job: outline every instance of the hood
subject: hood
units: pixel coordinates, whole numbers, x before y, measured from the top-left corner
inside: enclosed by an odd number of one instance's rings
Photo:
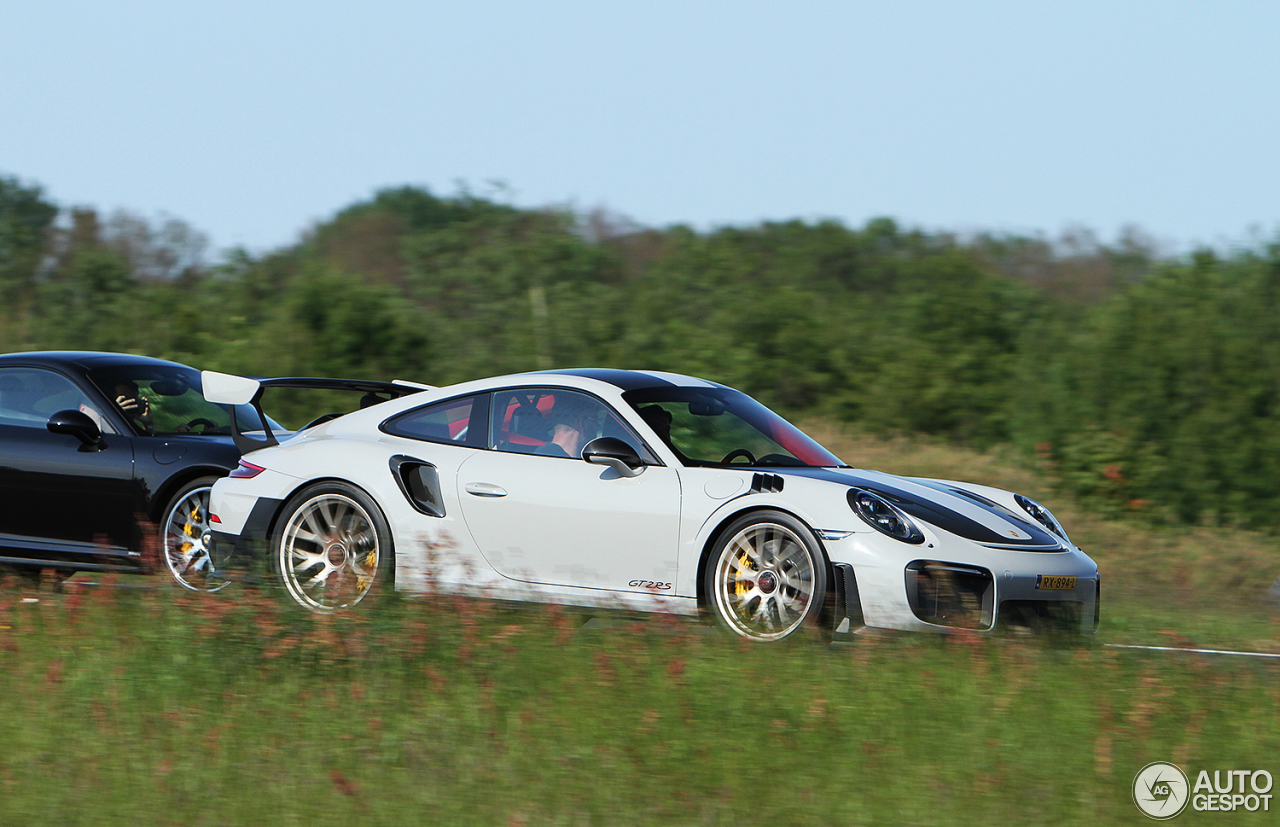
[[[820,479],[869,491],[888,501],[910,516],[941,530],[990,547],[1039,551],[1054,551],[1065,548],[1062,539],[1051,533],[1032,518],[965,488],[962,484],[898,476],[860,469],[769,467],[772,474]]]

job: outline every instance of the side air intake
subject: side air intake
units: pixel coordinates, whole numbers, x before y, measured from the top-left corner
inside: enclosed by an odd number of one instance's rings
[[[784,479],[779,475],[755,473],[753,477],[751,491],[753,493],[777,493],[782,491],[784,486]]]
[[[991,629],[994,617],[994,579],[991,573],[983,568],[937,561],[917,560],[909,563],[905,570],[907,597],[913,612],[919,619],[936,625],[968,629]]]

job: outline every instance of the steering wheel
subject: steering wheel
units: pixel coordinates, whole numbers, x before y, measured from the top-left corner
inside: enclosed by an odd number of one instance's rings
[[[743,448],[739,448],[731,451],[722,459],[721,463],[727,465],[734,459],[738,457],[744,457],[748,460],[747,465],[757,465],[754,455],[748,450]]]
[[[206,433],[219,427],[217,423],[209,419],[201,417],[197,417],[187,422],[185,427],[189,430],[198,426],[202,428],[202,433]]]

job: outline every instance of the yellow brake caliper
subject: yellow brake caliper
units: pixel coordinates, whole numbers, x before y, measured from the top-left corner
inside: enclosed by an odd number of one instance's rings
[[[751,582],[744,574],[739,574],[736,579],[734,585],[734,592],[736,597],[741,597],[751,590]],[[749,571],[755,570],[746,552],[742,552],[739,557],[739,563],[742,569]]]
[[[189,513],[183,527],[183,532],[186,537],[195,537],[195,528],[194,524],[198,521],[199,513],[198,507],[192,509]],[[194,544],[184,539],[179,549],[185,557],[192,549]]]
[[[364,567],[366,571],[376,571],[377,559],[377,550],[375,549],[367,554],[363,562]],[[361,575],[357,576],[357,589],[361,591],[367,588],[372,579],[372,575]]]

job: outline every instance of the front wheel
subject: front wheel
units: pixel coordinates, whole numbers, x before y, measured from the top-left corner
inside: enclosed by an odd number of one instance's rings
[[[290,499],[279,519],[272,540],[273,562],[290,597],[302,607],[316,613],[330,613],[354,606],[375,590],[391,588],[393,551],[390,530],[379,508],[365,492],[347,484],[333,482],[308,486]]]
[[[217,592],[229,584],[226,573],[213,557],[210,529],[208,520],[210,492],[216,477],[201,477],[186,484],[174,495],[165,511],[161,531],[163,557],[168,572],[180,586],[194,591]]]
[[[716,621],[736,634],[747,638],[764,641],[780,640],[817,621],[827,591],[827,566],[825,556],[809,528],[790,515],[776,511],[760,511],[743,516],[728,526],[713,547],[705,569],[704,592]]]

